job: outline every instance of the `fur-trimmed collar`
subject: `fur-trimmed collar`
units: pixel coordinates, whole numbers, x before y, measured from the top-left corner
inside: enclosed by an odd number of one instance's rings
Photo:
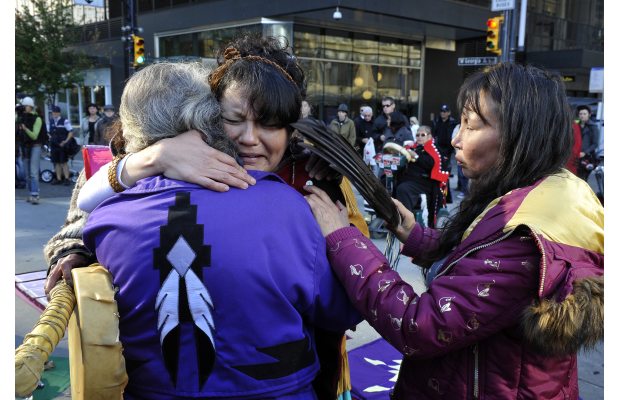
[[[536,300],[532,305],[525,310],[521,322],[522,333],[525,341],[542,354],[549,355],[561,355],[575,353],[582,348],[587,349],[594,347],[598,341],[604,338],[604,281],[602,276],[587,278],[575,281],[573,285],[573,292],[559,303],[551,299]]]

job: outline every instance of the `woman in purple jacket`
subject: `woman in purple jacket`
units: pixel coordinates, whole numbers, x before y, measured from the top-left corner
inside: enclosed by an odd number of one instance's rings
[[[457,213],[443,230],[423,229],[405,207],[395,200],[402,217],[400,226],[390,228],[404,244],[403,253],[424,268],[427,279],[427,292],[417,293],[393,271],[376,247],[346,221],[346,210],[330,201],[320,189],[308,186],[308,200],[327,240],[330,263],[357,308],[378,332],[405,355],[392,399],[578,399],[577,350],[594,346],[603,336],[603,272],[604,256],[603,209],[588,185],[563,168],[572,146],[570,111],[561,79],[543,70],[511,64],[501,64],[470,76],[462,86],[458,98],[462,127],[452,143],[456,150],[456,160],[472,183],[470,193],[461,204]]]

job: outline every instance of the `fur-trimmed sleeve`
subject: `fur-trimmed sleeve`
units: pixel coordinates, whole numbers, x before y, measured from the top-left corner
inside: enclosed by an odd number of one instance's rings
[[[85,246],[82,240],[82,230],[87,220],[88,214],[77,207],[77,198],[82,187],[86,181],[84,169],[80,173],[76,184],[73,190],[67,215],[64,223],[61,228],[48,242],[45,246],[43,251],[46,262],[49,268],[56,263],[58,259],[72,253],[80,253],[90,258],[95,261],[94,256]]]

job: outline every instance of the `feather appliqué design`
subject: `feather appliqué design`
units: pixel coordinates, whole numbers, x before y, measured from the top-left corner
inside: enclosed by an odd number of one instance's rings
[[[215,362],[215,324],[213,319],[214,305],[208,290],[201,279],[203,268],[210,266],[211,247],[204,244],[204,226],[197,223],[197,206],[190,204],[190,192],[178,192],[175,197],[175,203],[168,209],[168,224],[160,227],[160,246],[154,249],[153,258],[153,266],[160,271],[161,287],[156,298],[157,325],[163,358],[173,384],[176,388],[178,376],[181,376],[180,367],[188,362],[197,362],[199,387],[204,385],[212,370]],[[192,325],[196,328],[191,331],[195,353],[202,355],[196,360],[179,360],[181,335],[187,335],[187,327]]]

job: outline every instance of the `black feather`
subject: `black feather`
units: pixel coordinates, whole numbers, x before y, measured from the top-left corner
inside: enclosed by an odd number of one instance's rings
[[[393,202],[389,193],[385,187],[364,162],[355,149],[340,135],[327,128],[323,122],[313,118],[303,118],[291,125],[306,139],[300,145],[314,153],[330,164],[339,173],[347,177],[372,208],[376,211],[377,215],[393,227],[400,223],[400,216]]]

